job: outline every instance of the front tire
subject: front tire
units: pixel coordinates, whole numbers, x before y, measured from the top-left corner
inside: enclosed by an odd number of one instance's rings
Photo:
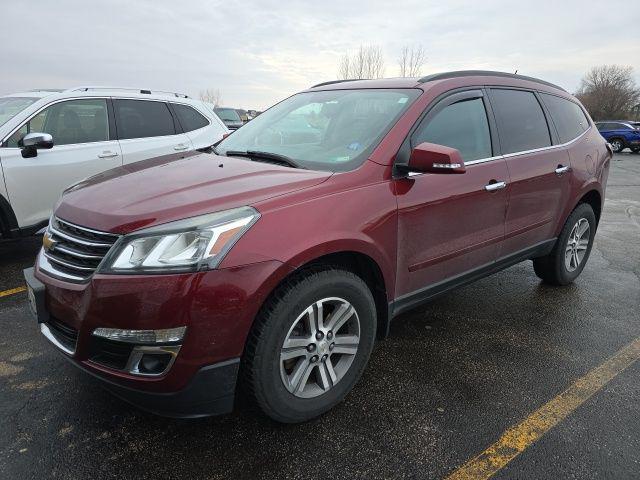
[[[639,153],[640,151],[640,147],[632,147],[631,150],[634,153]]]
[[[266,415],[279,422],[294,423],[306,421],[324,413],[342,401],[359,379],[368,361],[375,340],[377,317],[373,296],[364,281],[351,272],[337,269],[312,269],[302,272],[278,287],[259,314],[248,339],[242,366],[242,382],[251,399]]]
[[[591,206],[585,203],[580,203],[568,217],[552,251],[546,256],[533,259],[534,270],[537,276],[545,282],[554,285],[567,285],[574,281],[581,273],[589,257],[592,247],[597,225],[595,215]]]

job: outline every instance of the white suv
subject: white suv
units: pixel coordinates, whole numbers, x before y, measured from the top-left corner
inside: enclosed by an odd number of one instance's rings
[[[203,103],[182,94],[146,90],[109,87],[79,87],[63,91],[46,90],[8,95],[0,98],[0,237],[9,238],[31,234],[46,226],[53,206],[65,188],[85,178],[113,168],[155,157],[166,156],[168,160],[184,157],[188,151],[207,149],[230,132],[216,114]]]

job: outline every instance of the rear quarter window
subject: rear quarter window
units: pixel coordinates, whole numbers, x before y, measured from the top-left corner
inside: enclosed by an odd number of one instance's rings
[[[189,132],[208,126],[210,121],[190,106],[181,104],[172,104],[172,105],[180,123],[185,132]]]
[[[566,143],[576,138],[589,128],[589,123],[587,118],[579,105],[569,100],[549,94],[542,93],[541,96],[549,112],[558,133],[561,143]]]
[[[547,123],[541,106],[532,92],[517,90],[491,89],[491,103],[494,110],[503,154],[514,153],[551,146],[551,139]]]

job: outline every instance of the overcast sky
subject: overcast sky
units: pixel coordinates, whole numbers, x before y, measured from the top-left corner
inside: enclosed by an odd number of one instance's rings
[[[387,77],[398,76],[397,58],[403,45],[422,45],[428,54],[423,73],[480,68],[520,73],[540,77],[575,91],[584,72],[594,65],[611,64],[633,65],[640,84],[640,5],[632,0],[599,2],[593,0],[485,1],[432,0],[379,2],[354,0],[292,1],[283,0],[241,1],[127,1],[7,0],[3,3],[0,33],[0,94],[36,88],[64,88],[83,84],[129,86],[185,92],[196,97],[203,88],[220,89],[225,106],[262,109],[291,94],[319,82],[336,78],[339,59],[343,53],[356,51],[360,45],[379,45],[384,51]]]

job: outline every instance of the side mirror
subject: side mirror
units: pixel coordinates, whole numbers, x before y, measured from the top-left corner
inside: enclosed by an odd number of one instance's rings
[[[453,148],[441,145],[425,142],[416,146],[411,153],[408,165],[408,170],[427,173],[446,174],[459,174],[467,172],[459,150]]]
[[[19,141],[19,145],[22,149],[22,154],[23,158],[31,158],[37,156],[37,149],[50,149],[55,145],[51,134],[35,132],[26,135]]]

